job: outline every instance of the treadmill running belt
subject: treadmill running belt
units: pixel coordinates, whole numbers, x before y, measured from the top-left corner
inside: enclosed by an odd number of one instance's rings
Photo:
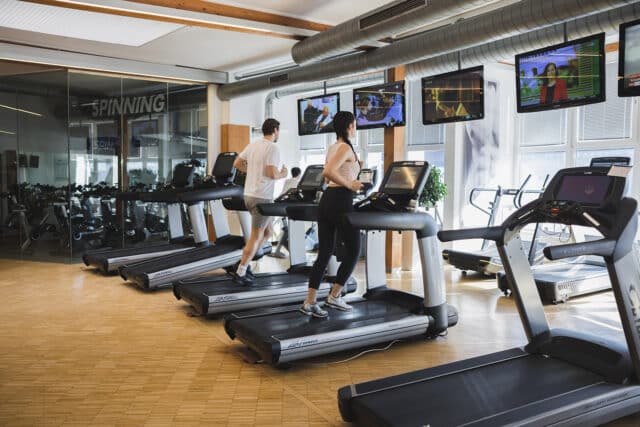
[[[386,301],[361,301],[352,304],[352,310],[344,311],[329,309],[329,318],[319,319],[303,315],[297,310],[297,306],[291,311],[277,315],[242,318],[243,313],[233,314],[236,331],[244,330],[264,341],[272,342],[318,334],[344,330],[401,319],[413,315],[407,312],[406,308]]]
[[[175,243],[177,244],[163,244],[150,246],[116,249],[110,249],[87,252],[83,256],[83,261],[86,266],[92,266],[98,268],[104,273],[116,271],[119,266],[149,259],[165,255],[174,252],[191,249],[194,247],[187,244]]]
[[[429,379],[428,370],[424,371],[423,379],[403,384],[395,384],[394,377],[388,378],[388,389],[375,393],[361,395],[351,399],[351,410],[358,425],[377,426],[413,426],[417,425],[452,426],[478,422],[482,425],[503,425],[509,422],[511,411],[523,411],[535,416],[540,409],[539,405],[565,405],[571,402],[572,391],[584,398],[584,392],[592,385],[601,385],[603,378],[591,372],[560,360],[534,355],[507,360],[473,369],[456,371]],[[358,388],[359,393],[367,392]]]
[[[181,253],[173,254],[123,267],[122,272],[142,272],[149,273],[182,265],[220,255],[237,248],[242,249],[243,244],[239,245],[235,242],[225,242],[227,241],[213,245],[196,248]]]
[[[195,312],[199,315],[213,315],[266,307],[281,306],[285,304],[300,304],[307,295],[308,287],[308,276],[304,274],[284,273],[263,273],[255,275],[252,285],[242,285],[237,283],[228,275],[189,279],[174,284],[173,291],[177,299],[182,299],[191,305]],[[332,285],[324,280],[320,285],[317,295],[319,299],[327,296]],[[355,291],[357,283],[350,281],[345,286],[347,292]]]
[[[261,274],[256,274],[253,284],[246,286],[236,283],[227,275],[223,275],[219,278],[208,278],[207,282],[199,278],[204,283],[200,284],[196,282],[192,284],[179,283],[174,286],[176,291],[180,294],[199,294],[204,296],[239,293],[256,290],[263,290],[285,286],[292,284],[302,283],[306,284],[309,276],[297,274],[284,273],[275,275],[271,273],[263,273]]]
[[[551,283],[555,283],[570,282],[587,278],[594,276],[602,276],[605,282],[609,281],[607,269],[603,266],[589,264],[577,263],[557,262],[559,263],[551,263],[539,266],[534,269],[534,275],[536,282]]]

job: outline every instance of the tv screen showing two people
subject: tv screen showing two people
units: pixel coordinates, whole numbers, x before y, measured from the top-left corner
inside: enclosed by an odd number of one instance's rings
[[[305,135],[325,133],[329,133],[334,131],[333,124],[333,118],[340,109],[339,93],[327,95],[298,99],[299,129],[299,135]]]
[[[518,101],[518,112],[537,111],[568,106],[573,106],[604,101],[604,34],[593,36],[522,54],[516,56]]]
[[[405,107],[404,82],[395,82],[392,83],[356,89],[353,92],[353,98],[357,127],[360,129],[366,129],[384,127],[405,126]]]

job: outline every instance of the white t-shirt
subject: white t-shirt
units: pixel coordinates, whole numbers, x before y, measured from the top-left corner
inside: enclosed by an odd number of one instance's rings
[[[240,153],[239,157],[247,162],[247,176],[245,182],[244,195],[247,196],[265,199],[273,199],[274,192],[275,180],[265,175],[267,166],[273,166],[280,170],[280,154],[278,146],[274,143],[264,138],[250,144]]]

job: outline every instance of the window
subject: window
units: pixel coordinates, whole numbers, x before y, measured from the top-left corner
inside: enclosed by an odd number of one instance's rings
[[[631,129],[632,105],[631,98],[621,98],[617,96],[617,78],[618,66],[617,62],[606,64],[606,102],[584,106],[580,110],[579,141],[586,141],[595,140],[628,139],[631,137]]]
[[[520,126],[521,146],[559,145],[567,143],[567,110],[556,110],[554,111],[546,111],[523,114],[519,115],[520,121]]]
[[[444,172],[445,164],[445,160],[444,158],[445,154],[444,150],[422,150],[418,151],[409,151],[407,155],[407,160],[418,161],[427,161],[430,165],[439,168],[443,174]]]
[[[552,177],[560,169],[564,168],[566,163],[566,153],[563,151],[547,151],[543,152],[536,152],[522,153],[520,157],[520,162],[519,185],[530,173],[532,176],[527,185],[527,189],[540,189],[542,186],[547,176]]]

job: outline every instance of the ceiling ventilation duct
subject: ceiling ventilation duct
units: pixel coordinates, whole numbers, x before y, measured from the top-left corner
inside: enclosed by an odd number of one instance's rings
[[[637,3],[640,1],[622,0],[524,0],[518,3],[453,24],[409,37],[373,51],[351,55],[300,67],[286,72],[286,81],[270,82],[270,75],[245,80],[225,85],[218,90],[219,99],[225,100],[263,90],[301,83],[326,80],[338,77],[377,71],[392,67],[438,56],[444,53],[465,49],[551,26],[568,20],[608,11],[615,8]],[[279,79],[283,79],[283,73],[278,73]]]
[[[358,47],[390,36],[394,34],[400,34],[445,18],[463,13],[472,9],[494,3],[496,0],[402,0],[396,1],[338,25],[297,43],[292,47],[292,57],[296,63],[301,64],[312,62],[350,52]]]
[[[406,79],[418,79],[425,76],[444,73],[458,69],[458,57],[462,68],[466,68],[506,59],[511,59],[519,53],[564,42],[565,32],[569,40],[583,37],[602,32],[617,31],[620,24],[640,18],[640,2],[632,5],[626,6],[586,17],[570,21],[565,24],[559,24],[539,30],[500,40],[461,51],[459,57],[457,52],[406,65]]]

